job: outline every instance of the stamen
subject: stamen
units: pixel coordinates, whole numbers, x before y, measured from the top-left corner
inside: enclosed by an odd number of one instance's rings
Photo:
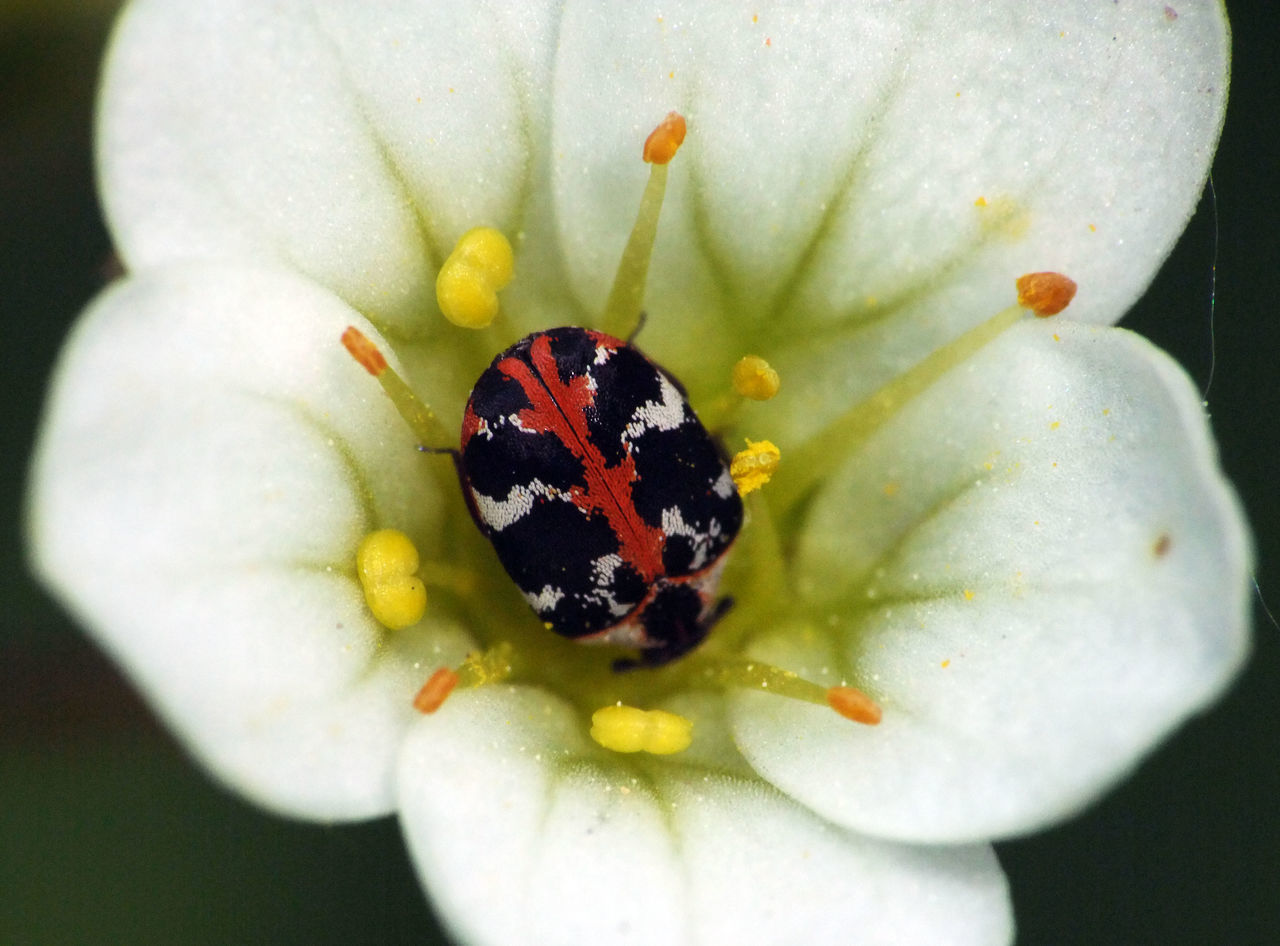
[[[915,365],[893,379],[865,400],[853,406],[799,448],[789,450],[789,469],[794,473],[779,480],[771,492],[779,509],[786,509],[800,499],[817,483],[833,474],[838,467],[908,403],[929,388],[951,369],[966,361],[1023,317],[1022,286],[1027,277],[1018,279],[1020,302],[1004,309],[931,353]],[[1032,274],[1037,290],[1032,299],[1037,315],[1049,315],[1051,305],[1060,301],[1064,308],[1074,291],[1074,282],[1059,274]]]
[[[514,262],[512,249],[506,237],[498,230],[487,227],[477,227],[463,234],[439,271],[436,284],[437,300],[442,312],[450,322],[460,327],[477,329],[487,327],[500,311],[497,292],[506,286],[513,276]]]
[[[746,439],[747,449],[739,452],[733,457],[730,466],[730,473],[740,495],[744,496],[766,484],[777,470],[780,462],[780,451],[771,441],[754,442]]]
[[[1016,281],[1019,305],[1030,310],[1039,317],[1047,317],[1058,314],[1070,304],[1077,290],[1077,284],[1067,276],[1054,272],[1039,272],[1022,275]]]
[[[620,704],[601,707],[593,713],[590,734],[593,740],[603,747],[621,753],[645,752],[660,755],[675,754],[689,747],[692,740],[692,720],[663,710],[645,710]]]
[[[419,566],[419,555],[411,540],[402,532],[392,529],[383,529],[368,534],[359,545],[356,556],[357,572],[362,585],[366,602],[375,619],[390,630],[399,630],[414,625],[422,618],[426,605],[426,590],[423,582],[414,575]]]
[[[759,356],[749,355],[739,360],[735,365],[732,372],[732,381],[735,392],[745,398],[761,401],[769,400],[777,394],[780,388],[780,379],[778,373],[769,363]]]
[[[707,684],[719,687],[734,686],[769,692],[777,695],[831,708],[847,719],[867,725],[876,725],[881,721],[882,711],[878,704],[862,691],[847,685],[825,687],[800,677],[795,673],[761,662],[729,658],[690,658],[696,662],[695,675]]]
[[[513,646],[507,642],[500,642],[487,650],[469,655],[457,669],[441,668],[437,669],[418,692],[413,701],[414,707],[424,714],[434,713],[455,689],[469,689],[506,680],[513,674]]]
[[[449,432],[428,406],[423,403],[388,363],[383,355],[371,341],[354,327],[348,327],[341,337],[341,342],[356,361],[377,379],[399,413],[409,426],[421,445],[430,450],[445,452],[450,451],[456,435]]]
[[[651,171],[629,239],[623,252],[609,297],[602,315],[601,329],[608,334],[625,339],[630,338],[639,325],[649,264],[666,187],[668,162],[673,158],[685,137],[686,122],[677,112],[670,112],[645,141],[642,158],[651,165]]]
[[[475,593],[480,583],[479,575],[472,569],[438,561],[429,561],[422,564],[419,573],[427,587],[444,589],[455,595],[465,597]]]

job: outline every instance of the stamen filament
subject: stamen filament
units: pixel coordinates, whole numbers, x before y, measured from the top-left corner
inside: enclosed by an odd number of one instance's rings
[[[444,589],[459,596],[471,595],[475,592],[480,579],[474,570],[437,561],[427,561],[421,563],[418,574],[427,586]]]
[[[852,407],[805,443],[788,451],[788,476],[779,478],[773,485],[771,495],[781,509],[786,509],[805,495],[814,485],[833,474],[839,466],[911,400],[925,391],[950,369],[962,363],[1023,318],[1024,311],[1019,305],[1012,305],[944,345],[892,380],[866,399]]]
[[[643,158],[652,165],[650,174],[630,236],[622,254],[612,287],[602,315],[601,330],[618,338],[629,339],[639,326],[649,265],[667,182],[667,165],[684,139],[685,120],[673,111],[655,130],[646,142]]]
[[[654,164],[651,169],[634,226],[621,258],[612,288],[602,316],[601,330],[618,338],[627,339],[639,325],[649,264],[665,192],[668,170],[667,165]]]
[[[514,648],[509,642],[502,641],[483,651],[469,655],[457,669],[459,687],[466,689],[503,681],[509,678],[513,672]]]
[[[354,327],[348,327],[341,337],[342,344],[357,362],[379,381],[384,391],[423,447],[436,451],[448,451],[454,449],[454,437],[428,406],[419,399],[394,369],[389,366],[382,354],[372,342]]]
[[[718,687],[733,686],[770,691],[778,695],[826,706],[826,688],[800,677],[795,673],[765,663],[743,659],[722,658],[699,666],[696,674],[704,683]]]
[[[882,712],[878,704],[862,691],[848,685],[826,687],[803,678],[794,673],[763,662],[729,658],[712,659],[707,658],[699,661],[694,678],[714,687],[733,686],[769,692],[777,695],[832,708],[847,719],[868,725],[877,725],[881,720]]]

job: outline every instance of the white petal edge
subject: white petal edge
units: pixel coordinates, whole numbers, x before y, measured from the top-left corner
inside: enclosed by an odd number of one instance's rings
[[[1011,940],[1011,919],[1004,879],[989,847],[924,848],[877,841],[829,825],[757,780],[726,772],[715,751],[692,749],[693,757],[634,759],[606,753],[584,739],[584,717],[557,699],[531,688],[493,687],[454,695],[438,714],[415,725],[406,741],[400,776],[401,823],[424,884],[460,939],[466,943],[577,946],[624,943],[705,946],[841,941],[850,937],[867,944],[999,944]],[[702,705],[695,714],[695,745],[718,740],[715,714]]]
[[[1124,776],[1157,741],[1220,694],[1248,655],[1251,548],[1238,501],[1220,471],[1197,392],[1173,360],[1131,332],[1031,321],[1018,326],[911,404],[836,475],[812,507],[797,568],[825,604],[810,605],[817,627],[780,629],[752,650],[760,658],[827,679],[846,674],[883,704],[885,720],[875,728],[852,726],[824,711],[745,694],[734,699],[734,733],[743,752],[763,776],[832,821],[879,835],[930,842],[998,837],[1032,830],[1072,813]]]
[[[54,592],[121,663],[195,754],[216,776],[261,804],[291,815],[327,819],[370,817],[392,809],[392,764],[421,679],[437,663],[459,659],[470,643],[456,627],[430,617],[416,628],[388,637],[368,616],[354,573],[354,548],[365,530],[390,524],[411,534],[429,556],[438,515],[425,460],[373,381],[350,358],[337,341],[347,323],[372,328],[332,294],[285,272],[188,264],[164,269],[116,285],[94,303],[73,332],[57,370],[33,466],[29,530],[35,568]]]

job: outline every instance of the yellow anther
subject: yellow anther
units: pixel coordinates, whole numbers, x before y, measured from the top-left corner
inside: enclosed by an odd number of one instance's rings
[[[692,740],[692,721],[676,714],[660,710],[648,710],[617,704],[604,707],[593,713],[590,735],[602,747],[621,753],[645,752],[659,755],[674,754],[687,748]]]
[[[776,471],[780,461],[780,450],[770,441],[753,442],[748,439],[746,449],[737,453],[733,458],[730,465],[730,473],[740,495],[746,495],[767,483]]]
[[[511,281],[514,269],[513,251],[506,237],[496,229],[478,226],[462,236],[440,270],[436,284],[437,299],[442,312],[453,324],[467,328],[483,328],[489,325],[497,315],[499,307],[497,293]]]
[[[734,389],[739,395],[753,400],[762,401],[771,399],[778,393],[780,386],[779,374],[764,359],[754,355],[748,355],[739,360],[734,366],[732,373],[732,381]]]
[[[396,630],[411,626],[421,619],[426,607],[426,591],[423,582],[414,575],[419,566],[419,554],[406,534],[393,529],[383,529],[371,533],[363,539],[357,551],[356,563],[366,602],[377,621],[389,629]]]

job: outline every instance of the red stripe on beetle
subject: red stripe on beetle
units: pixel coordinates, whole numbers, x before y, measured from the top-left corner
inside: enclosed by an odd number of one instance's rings
[[[620,543],[620,553],[649,583],[664,574],[662,551],[666,538],[662,530],[648,525],[637,514],[631,499],[631,485],[637,477],[629,446],[621,464],[610,467],[592,440],[587,419],[587,411],[595,400],[588,375],[574,376],[567,385],[560,380],[560,372],[546,335],[533,340],[529,355],[537,376],[519,359],[507,359],[498,365],[500,371],[521,385],[532,405],[518,414],[521,427],[555,436],[583,463],[586,489],[574,488],[570,494],[578,507],[589,513],[603,513]]]

